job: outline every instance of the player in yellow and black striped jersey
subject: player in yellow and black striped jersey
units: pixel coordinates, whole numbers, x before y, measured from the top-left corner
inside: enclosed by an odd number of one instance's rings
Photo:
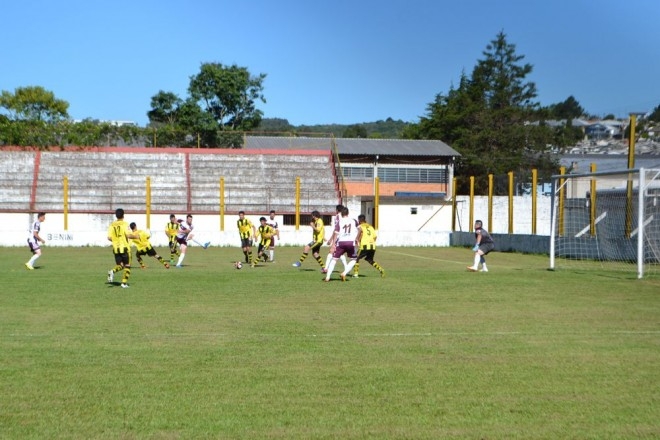
[[[359,267],[359,260],[363,258],[371,265],[379,271],[383,278],[385,275],[385,271],[374,259],[376,248],[376,243],[377,235],[375,229],[370,224],[366,223],[366,217],[362,214],[358,216],[359,226],[362,230],[360,245],[360,250],[357,261],[354,267],[353,274],[354,277],[358,277]]]
[[[245,218],[245,214],[244,211],[239,211],[239,218],[237,221],[237,226],[239,233],[241,241],[241,245],[245,258],[245,263],[254,263],[253,259],[252,250],[252,241],[256,234],[256,230],[253,224],[249,219]]]
[[[299,260],[292,265],[295,267],[300,267],[311,251],[314,257],[321,267],[321,271],[325,271],[325,266],[323,260],[320,255],[320,249],[324,242],[325,232],[325,226],[320,213],[316,210],[311,213],[312,217],[312,221],[310,222],[313,232],[313,240],[305,246]]]
[[[133,234],[137,234],[138,238],[131,239],[131,243],[136,246],[136,257],[142,269],[145,269],[146,267],[141,257],[147,255],[156,258],[168,270],[170,267],[169,263],[164,260],[155,250],[149,241],[150,235],[149,233],[143,230],[138,230],[135,222],[133,222],[129,225]]]
[[[176,239],[180,226],[180,224],[174,214],[170,214],[170,221],[166,225],[165,232],[167,236],[169,241],[170,259],[170,263],[173,264],[180,254],[179,246]]]
[[[120,208],[115,211],[116,220],[109,226],[107,233],[107,239],[111,242],[116,266],[108,272],[107,282],[112,283],[114,279],[114,273],[124,270],[121,283],[121,288],[128,288],[128,280],[131,274],[131,259],[129,239],[138,238],[137,234],[133,234],[129,229],[129,225],[124,219],[124,210]]]
[[[265,252],[269,249],[272,238],[275,234],[275,230],[271,226],[267,224],[267,219],[264,217],[260,217],[260,225],[257,231],[255,238],[259,237],[260,238],[258,247],[258,251],[256,259],[258,261],[262,259],[265,262],[267,262],[269,258],[268,254]]]

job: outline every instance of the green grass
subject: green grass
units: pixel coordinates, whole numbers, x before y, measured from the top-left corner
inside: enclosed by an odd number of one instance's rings
[[[489,274],[465,271],[473,256],[468,249],[426,248],[382,248],[376,258],[388,271],[385,279],[363,262],[360,279],[322,283],[317,263],[309,257],[300,270],[290,267],[300,254],[300,248],[277,248],[276,263],[235,271],[231,262],[242,257],[239,248],[190,248],[185,268],[166,270],[151,258],[147,270],[133,269],[129,290],[104,283],[113,258],[108,248],[46,248],[34,271],[24,270],[28,249],[0,248],[2,292],[0,298],[0,439],[178,439],[221,438],[254,439],[428,439],[451,438],[490,439],[574,438],[581,439],[660,438],[660,281],[604,271],[547,271],[548,257],[498,253],[488,256]]]

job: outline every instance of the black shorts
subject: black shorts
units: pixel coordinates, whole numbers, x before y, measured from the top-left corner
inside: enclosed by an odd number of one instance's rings
[[[252,239],[250,238],[241,238],[241,247],[245,248],[246,247],[251,247],[252,245]]]
[[[125,266],[130,266],[131,259],[130,258],[130,254],[127,249],[122,252],[113,252],[115,260],[115,264]]]
[[[492,243],[488,243],[482,244],[479,246],[479,250],[485,255],[494,250],[494,243],[490,242]]]
[[[157,255],[157,252],[151,246],[146,249],[142,250],[138,250],[136,253],[136,255],[140,256],[144,256],[145,255],[153,257]]]
[[[375,254],[375,249],[362,249],[359,254],[357,260],[364,259],[369,262],[373,261]]]
[[[321,248],[323,244],[323,242],[317,242],[313,241],[307,244],[309,245],[306,246],[309,246],[312,253],[315,254],[319,253]]]

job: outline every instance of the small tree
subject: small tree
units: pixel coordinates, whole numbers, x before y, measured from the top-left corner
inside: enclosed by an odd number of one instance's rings
[[[263,93],[263,81],[267,75],[252,76],[246,68],[235,65],[225,66],[219,63],[203,63],[198,74],[190,77],[189,93],[194,101],[202,104],[203,109],[210,114],[217,123],[220,129],[242,130],[246,131],[258,127],[263,113],[256,108],[255,102],[259,100],[266,103]]]
[[[54,122],[68,118],[68,112],[69,102],[56,98],[53,92],[47,90],[40,86],[30,86],[26,87],[17,87],[13,93],[3,90],[0,96],[0,108],[4,108],[9,112],[10,118],[14,120],[46,122],[47,123]]]

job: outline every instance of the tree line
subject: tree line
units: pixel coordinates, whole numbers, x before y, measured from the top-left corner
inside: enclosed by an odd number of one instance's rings
[[[220,148],[241,147],[243,133],[265,134],[277,132],[298,135],[305,133],[327,133],[337,137],[368,138],[436,139],[445,142],[461,154],[456,169],[456,176],[481,176],[476,185],[483,189],[487,174],[505,174],[509,171],[537,169],[542,177],[558,171],[558,152],[582,139],[583,131],[571,125],[570,121],[585,116],[585,111],[572,95],[562,102],[543,107],[537,100],[537,84],[527,79],[533,68],[507,39],[504,32],[500,32],[487,45],[470,73],[463,72],[457,85],[452,84],[447,92],[438,93],[427,106],[425,114],[416,122],[388,120],[347,125],[292,126],[286,119],[276,118],[266,119],[256,105],[266,102],[263,83],[267,74],[252,75],[246,67],[216,63],[202,63],[199,72],[191,76],[186,96],[181,97],[170,91],[159,90],[151,99],[147,127],[120,125],[88,119],[73,123],[68,114],[68,103],[40,86],[19,87],[13,92],[3,90],[0,95],[0,145],[59,146],[133,145]],[[648,120],[660,122],[660,104]],[[551,126],[543,122],[550,120],[566,120],[564,125]]]

